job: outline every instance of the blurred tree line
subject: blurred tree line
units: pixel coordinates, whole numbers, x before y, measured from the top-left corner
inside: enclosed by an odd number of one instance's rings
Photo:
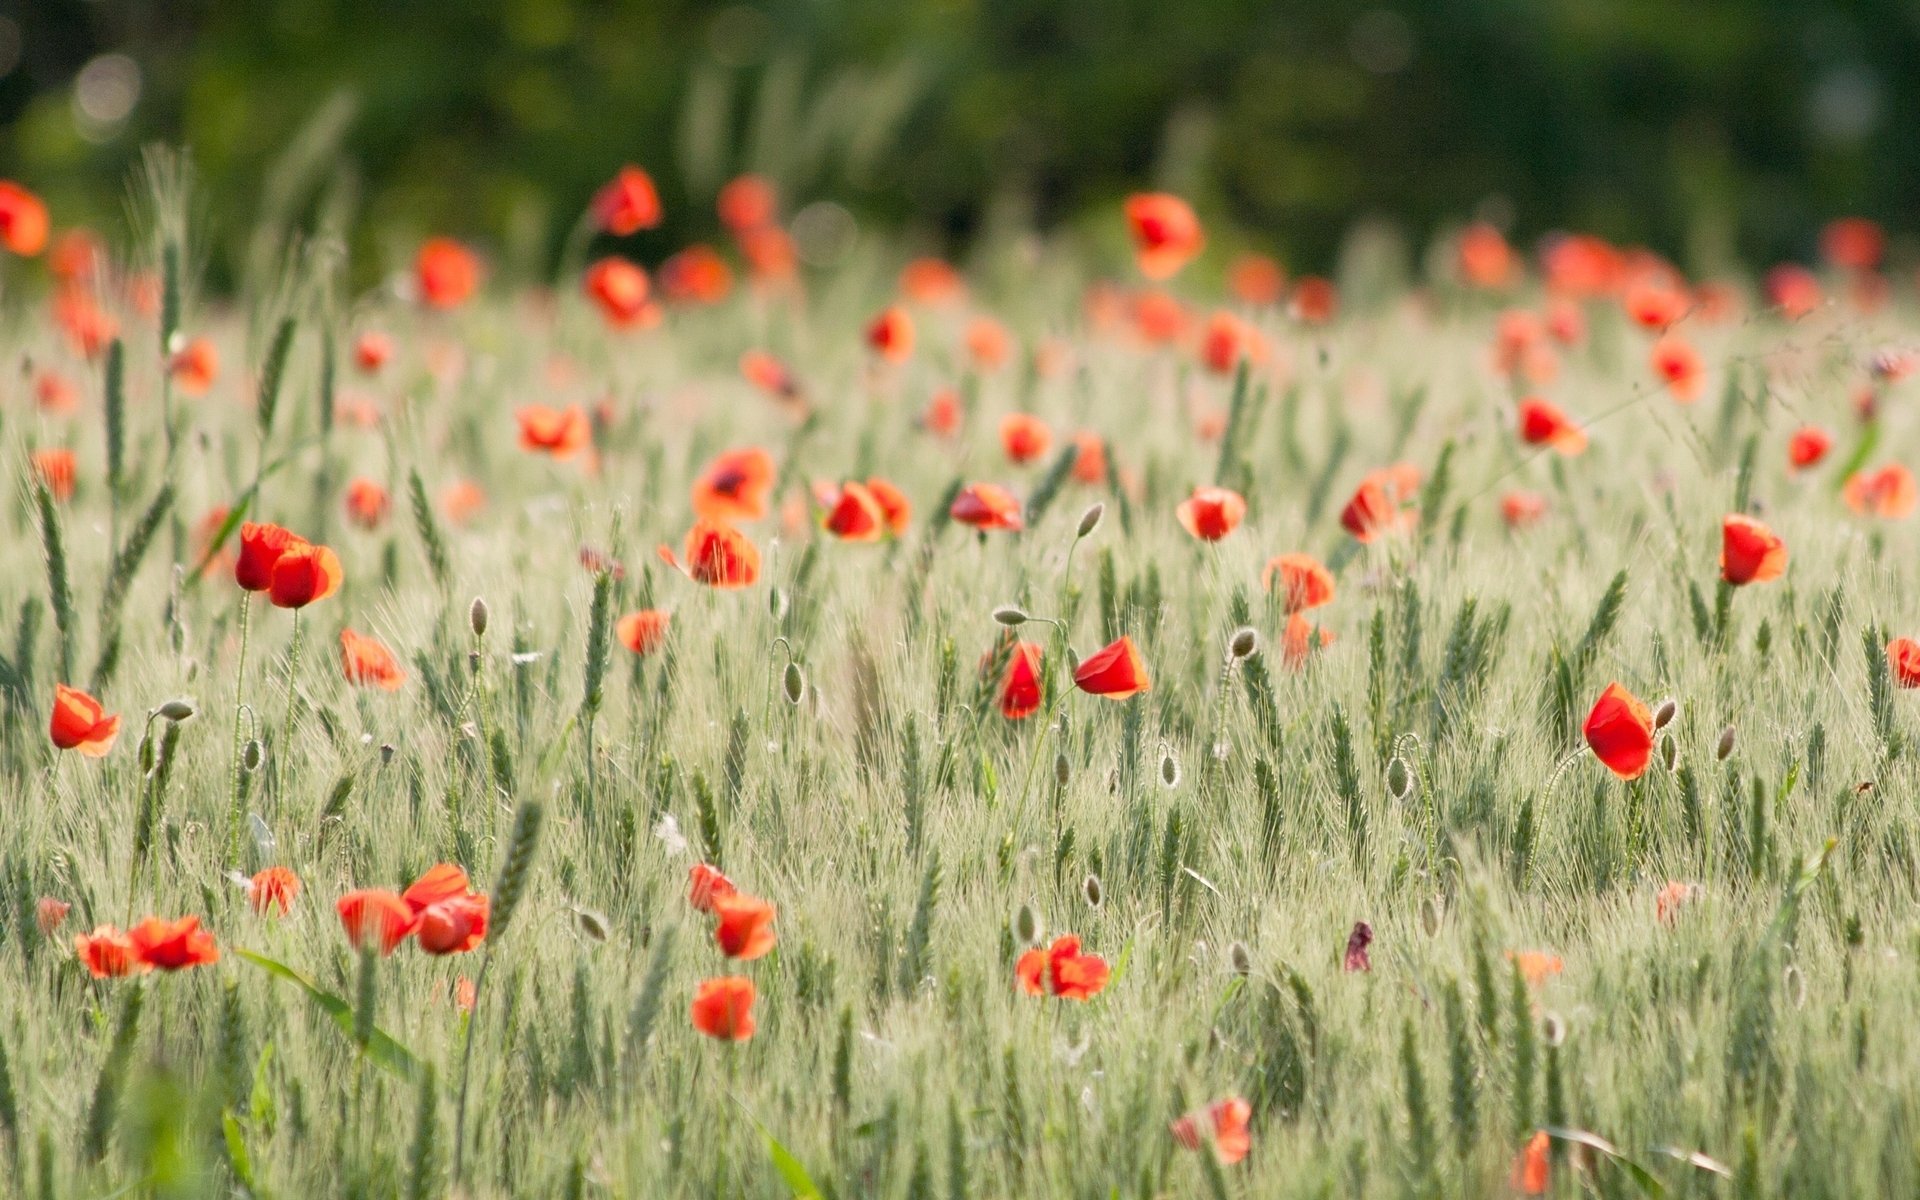
[[[633,248],[643,259],[713,231],[712,195],[732,173],[759,169],[780,183],[790,208],[829,196],[859,216],[952,251],[992,222],[1112,222],[1122,193],[1150,184],[1187,193],[1223,240],[1273,250],[1299,269],[1325,268],[1353,220],[1386,216],[1419,236],[1472,215],[1491,218],[1522,239],[1567,226],[1653,245],[1694,266],[1809,256],[1819,222],[1845,212],[1877,217],[1899,231],[1920,224],[1920,2],[1901,0],[1397,0],[1349,5],[1280,0],[781,0],[754,6],[671,0],[0,0],[0,172],[41,189],[62,217],[119,227],[130,165],[156,139],[192,147],[215,280],[238,269],[257,223],[302,227],[327,218],[352,235],[356,260],[387,261],[428,230],[481,240],[512,268],[547,269],[590,192],[624,161],[644,164],[659,180],[668,222]]]

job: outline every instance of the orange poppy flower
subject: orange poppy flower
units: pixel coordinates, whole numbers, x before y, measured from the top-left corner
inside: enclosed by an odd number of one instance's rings
[[[662,560],[697,582],[721,589],[747,588],[757,581],[760,567],[760,555],[757,547],[739,530],[723,522],[701,519],[688,533],[685,546],[686,562],[685,567],[675,558],[671,548],[663,544],[657,551]]]
[[[1503,495],[1500,504],[1502,518],[1510,529],[1523,529],[1535,523],[1545,516],[1548,510],[1548,503],[1545,497],[1536,492],[1524,490],[1514,490]]]
[[[1615,681],[1607,687],[1589,714],[1583,729],[1584,735],[1595,756],[1619,778],[1632,780],[1644,773],[1650,761],[1654,744],[1652,718],[1646,706],[1623,686]]]
[[[898,287],[903,297],[914,303],[936,306],[955,302],[965,294],[965,282],[959,271],[942,259],[930,257],[912,259],[903,268],[898,279]]]
[[[1546,1194],[1550,1186],[1551,1174],[1550,1139],[1546,1131],[1536,1131],[1513,1161],[1510,1177],[1510,1187],[1520,1194],[1532,1196]]]
[[[592,439],[591,424],[583,408],[578,403],[559,410],[538,404],[531,404],[519,408],[515,414],[519,429],[519,444],[524,450],[547,454],[559,461],[566,461],[590,447]]]
[[[1702,891],[1700,885],[1677,881],[1668,881],[1656,895],[1656,917],[1660,924],[1671,926],[1676,922],[1680,910],[1699,896]]]
[[[1132,297],[1131,314],[1135,331],[1143,341],[1151,345],[1163,345],[1175,342],[1184,336],[1188,327],[1188,313],[1177,299],[1158,289],[1146,289]]]
[[[258,592],[267,590],[271,587],[273,568],[293,544],[302,540],[281,526],[268,523],[243,522],[240,527],[240,551],[235,567],[236,582],[245,590]]]
[[[66,230],[52,239],[47,266],[50,274],[63,283],[87,282],[96,277],[106,259],[107,247],[98,234],[84,226]]]
[[[1690,305],[1690,297],[1683,287],[1664,277],[1649,277],[1636,282],[1623,295],[1622,304],[1630,319],[1642,328],[1653,332],[1662,332],[1685,316]]]
[[[288,914],[301,889],[301,881],[293,871],[283,866],[271,866],[258,872],[247,881],[245,891],[248,902],[256,913],[263,914],[276,907],[282,915]]]
[[[1788,445],[1788,457],[1790,466],[1796,470],[1803,470],[1818,464],[1827,454],[1832,444],[1832,436],[1820,427],[1808,425],[1796,430],[1790,437]]]
[[[62,415],[70,413],[78,409],[80,399],[78,390],[67,378],[53,371],[42,371],[35,380],[35,399],[41,411],[51,415]]]
[[[722,521],[759,519],[766,514],[768,496],[775,480],[775,465],[770,454],[759,446],[728,450],[716,457],[700,475],[692,490],[692,504],[695,514],[704,519]]]
[[[361,333],[355,342],[354,357],[356,366],[363,374],[376,375],[391,358],[394,352],[394,343],[388,335],[379,331],[369,331]]]
[[[1277,260],[1263,254],[1246,254],[1236,259],[1228,270],[1228,289],[1241,302],[1252,307],[1267,307],[1278,303],[1284,293],[1286,281],[1285,272]]]
[[[779,359],[767,352],[750,349],[741,356],[739,367],[742,377],[772,398],[785,403],[794,403],[800,399],[801,389],[790,369]]]
[[[1281,639],[1284,664],[1291,669],[1297,669],[1303,666],[1316,646],[1315,629],[1302,613],[1294,612],[1289,616]],[[1323,628],[1318,630],[1317,645],[1323,647],[1329,645],[1335,640],[1332,632]]]
[[[1498,229],[1486,222],[1476,222],[1462,231],[1456,245],[1456,259],[1460,277],[1471,286],[1489,289],[1506,287],[1513,279],[1518,265],[1512,247]]]
[[[214,344],[208,338],[198,337],[190,340],[169,358],[168,369],[175,383],[185,396],[202,396],[208,392],[218,377],[218,356]]]
[[[77,459],[74,451],[66,448],[41,448],[33,451],[30,456],[31,467],[36,477],[56,500],[64,502],[72,498],[77,471]]]
[[[994,484],[978,483],[968,485],[957,495],[950,508],[949,515],[954,521],[982,530],[1018,531],[1025,529],[1021,506],[1008,491]]]
[[[85,757],[101,757],[107,754],[116,740],[120,725],[120,716],[106,714],[101,704],[89,694],[64,684],[56,684],[54,701],[50,721],[50,734],[53,745],[62,750],[76,749]]]
[[[210,932],[201,929],[198,916],[186,916],[171,922],[149,916],[128,931],[127,936],[142,961],[161,970],[172,971],[208,964],[218,961],[219,951]]]
[[[1002,715],[1009,720],[1025,719],[1040,707],[1042,700],[1040,676],[1043,659],[1043,647],[1037,643],[1021,641],[1016,643],[1012,650],[1000,692],[999,705]]]
[[[1579,455],[1587,446],[1588,441],[1586,433],[1560,409],[1548,401],[1538,397],[1527,397],[1518,405],[1519,435],[1527,444],[1549,446],[1565,456]]]
[[[420,298],[431,308],[449,310],[458,307],[471,297],[479,285],[480,265],[477,256],[462,243],[448,237],[434,237],[421,246],[415,261],[415,275]]]
[[[691,1006],[691,1022],[697,1031],[715,1039],[729,1041],[745,1041],[753,1036],[757,1026],[751,1010],[757,995],[752,981],[745,977],[732,976],[708,979],[700,983]]]
[[[1271,593],[1277,580],[1285,590],[1287,613],[1298,613],[1328,604],[1335,598],[1335,583],[1330,571],[1312,555],[1301,553],[1286,553],[1269,560],[1263,573],[1263,587]]]
[[[663,292],[669,300],[679,303],[710,305],[720,303],[730,294],[733,284],[732,270],[716,250],[703,244],[695,244],[687,247],[668,258],[658,269],[658,279]]]
[[[440,956],[471,951],[481,944],[486,935],[490,910],[489,898],[482,894],[458,895],[429,905],[419,911],[415,934],[421,949],[429,955]]]
[[[1585,341],[1587,329],[1586,316],[1580,305],[1572,300],[1562,297],[1556,297],[1548,301],[1545,318],[1545,328],[1549,335],[1561,345],[1571,347],[1579,345]]]
[[[407,675],[389,648],[376,639],[348,629],[342,629],[340,635],[342,667],[345,678],[354,685],[396,692],[403,684]]]
[[[1895,463],[1876,469],[1859,471],[1850,476],[1843,485],[1842,496],[1846,504],[1857,513],[1889,519],[1902,519],[1912,514],[1920,500],[1920,489],[1911,473],[1902,465]]]
[[[1781,264],[1768,271],[1763,281],[1763,291],[1770,306],[1775,307],[1787,320],[1797,320],[1810,314],[1824,302],[1821,286],[1818,280],[1810,270],[1797,264]]]
[[[442,862],[430,868],[411,884],[399,897],[416,916],[432,905],[456,899],[469,893],[470,880],[465,870],[456,864]]]
[[[1081,941],[1076,935],[1065,935],[1055,940],[1047,950],[1029,949],[1018,958],[1015,970],[1017,984],[1029,995],[1049,995],[1084,1002],[1103,990],[1109,980],[1110,967],[1099,955],[1081,954]]]
[[[865,338],[867,346],[883,360],[892,363],[901,363],[910,357],[914,348],[915,332],[912,320],[905,310],[897,306],[889,306],[873,318],[866,327]]]
[[[486,496],[484,490],[470,480],[458,480],[444,487],[439,496],[441,506],[450,521],[456,525],[466,525],[486,507]]]
[[[1081,483],[1099,485],[1107,481],[1109,470],[1105,441],[1098,433],[1084,430],[1074,435],[1074,442],[1078,451],[1071,473],[1074,480]]]
[[[1890,641],[1887,647],[1887,655],[1890,669],[1896,682],[1903,688],[1920,688],[1920,643],[1911,638],[1899,637]]]
[[[1246,501],[1237,493],[1229,489],[1210,486],[1200,486],[1176,507],[1176,515],[1183,528],[1194,538],[1209,542],[1219,541],[1235,530],[1245,517]]]
[[[938,437],[951,437],[958,429],[961,422],[961,408],[959,392],[951,387],[942,387],[934,390],[920,420],[923,427]]]
[[[1005,326],[989,317],[982,316],[974,318],[968,325],[965,334],[967,353],[976,370],[985,373],[996,371],[1007,363],[1013,352],[1013,339]]]
[[[877,499],[864,484],[851,481],[839,487],[827,489],[824,498],[827,508],[822,528],[843,541],[862,542],[878,542],[888,530],[885,515]]]
[[[367,530],[377,529],[389,512],[391,506],[390,497],[386,489],[371,479],[360,477],[350,482],[345,493],[345,510],[350,520]]]
[[[1339,296],[1337,286],[1326,278],[1315,276],[1304,276],[1296,282],[1288,310],[1295,319],[1308,325],[1323,325],[1332,321],[1339,311]]]
[[[1564,963],[1560,956],[1540,951],[1517,951],[1508,950],[1505,955],[1506,959],[1514,964],[1530,987],[1541,987],[1549,978],[1562,974]]]
[[[298,609],[330,596],[338,590],[343,580],[343,570],[334,550],[295,538],[274,564],[269,589],[269,598],[274,605],[281,608]]]
[[[1009,460],[1018,465],[1027,464],[1047,454],[1052,444],[1052,432],[1050,427],[1038,417],[1023,413],[1012,413],[1003,418],[999,430],[1003,448]]]
[[[38,196],[12,180],[0,180],[0,244],[13,254],[23,257],[35,257],[46,247],[50,229],[49,215],[45,204]]]
[[[36,924],[43,935],[52,936],[63,924],[71,908],[71,904],[50,896],[41,896],[36,903]]]
[[[718,921],[715,931],[716,943],[727,957],[750,961],[764,956],[775,946],[776,936],[772,926],[777,914],[774,906],[763,900],[736,891],[729,894],[712,896],[711,911]]]
[[[639,231],[656,227],[662,219],[662,208],[655,184],[647,172],[634,165],[624,165],[613,178],[596,192],[592,204],[593,217],[601,229],[615,236],[624,237]]]
[[[1847,271],[1872,271],[1880,265],[1886,250],[1886,234],[1877,222],[1862,217],[1846,217],[1832,220],[1823,228],[1820,238],[1821,255],[1831,265]]]
[[[623,329],[643,326],[658,316],[658,311],[649,301],[649,283],[645,271],[623,257],[610,256],[591,264],[583,278],[583,291],[599,308],[609,326]]]
[[[1242,1161],[1251,1150],[1251,1138],[1249,1128],[1251,1113],[1250,1103],[1239,1096],[1230,1096],[1213,1102],[1204,1109],[1185,1114],[1171,1123],[1170,1130],[1177,1143],[1185,1149],[1198,1150],[1209,1142],[1221,1164],[1230,1165]]]
[[[1134,245],[1139,269],[1147,278],[1158,281],[1169,279],[1195,258],[1204,247],[1205,239],[1200,223],[1192,208],[1183,198],[1166,193],[1142,193],[1129,196],[1123,208]]]
[[[1253,335],[1251,327],[1230,312],[1218,311],[1210,316],[1202,330],[1199,351],[1201,361],[1213,373],[1222,375],[1231,374],[1242,357],[1248,353]]]
[[[396,947],[413,932],[417,919],[414,909],[399,895],[384,889],[361,889],[344,894],[337,903],[336,909],[350,943],[357,947],[372,946],[383,956],[391,955]]]
[[[716,212],[723,224],[736,234],[761,228],[770,224],[777,218],[778,198],[773,184],[761,175],[745,174],[731,180],[720,189],[716,199]]]
[[[98,357],[119,333],[119,324],[113,314],[105,309],[84,286],[66,286],[57,291],[53,301],[53,313],[55,320],[76,352],[89,359]]]
[[[663,610],[647,609],[624,614],[616,624],[616,635],[621,644],[635,654],[643,657],[657,650],[665,641],[669,629],[671,614]]]
[[[152,964],[143,960],[138,947],[128,935],[109,925],[95,927],[92,933],[75,935],[74,942],[76,956],[94,978],[111,978],[143,973],[152,969]]]
[[[738,891],[732,881],[716,868],[703,862],[695,864],[689,871],[689,903],[696,911],[713,912],[716,899],[734,895]]]
[[[911,517],[911,505],[905,495],[891,482],[879,477],[869,477],[865,484],[866,489],[878,505],[888,531],[896,537],[904,535],[909,525]]]
[[[1371,543],[1383,535],[1405,531],[1413,527],[1414,513],[1401,509],[1390,479],[1376,471],[1363,479],[1341,513],[1341,525],[1361,543]]]
[[[1704,366],[1696,349],[1687,341],[1674,334],[1668,334],[1657,341],[1650,353],[1651,368],[1677,402],[1691,403],[1699,398],[1704,388]]]
[[[1145,666],[1130,636],[1124,635],[1081,662],[1074,674],[1075,686],[1089,694],[1119,700],[1150,690],[1151,684]]]
[[[1722,579],[1736,587],[1755,582],[1766,582],[1779,578],[1784,572],[1788,563],[1789,553],[1784,541],[1762,522],[1741,514],[1729,514],[1724,519],[1721,558]]]

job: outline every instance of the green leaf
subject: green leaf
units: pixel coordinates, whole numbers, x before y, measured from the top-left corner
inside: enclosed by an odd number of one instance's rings
[[[1642,1194],[1655,1197],[1664,1196],[1666,1189],[1659,1179],[1645,1168],[1626,1156],[1613,1143],[1593,1132],[1579,1129],[1558,1127],[1545,1127],[1542,1131],[1553,1138],[1587,1147],[1621,1166],[1634,1179]]]
[[[795,1200],[824,1200],[824,1195],[800,1160],[786,1148],[746,1105],[736,1097],[736,1101],[762,1134],[775,1169]]]
[[[288,966],[264,955],[243,949],[235,949],[238,956],[279,978],[295,984],[323,1009],[341,1031],[351,1039],[354,1033],[354,1015],[352,1006],[341,997],[320,988],[310,979]],[[366,1053],[376,1064],[402,1078],[413,1081],[418,1075],[422,1067],[412,1052],[383,1031],[375,1028],[366,1045]]]

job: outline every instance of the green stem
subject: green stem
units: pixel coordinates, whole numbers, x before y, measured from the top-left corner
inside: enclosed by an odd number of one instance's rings
[[[276,795],[279,804],[284,810],[288,801],[288,791],[293,783],[291,764],[292,737],[297,696],[297,676],[302,640],[301,610],[296,607],[293,611],[293,627],[287,668],[287,703],[281,742],[276,748],[278,761]]]
[[[252,592],[247,590],[243,593],[240,614],[240,647],[235,686],[235,706],[230,777],[230,823],[228,856],[230,862],[238,862],[240,827],[244,818],[242,788],[242,743],[245,673],[250,634],[250,611]]]
[[[491,941],[483,954],[482,965],[475,981],[473,1006],[468,1015],[462,1050],[460,1083],[457,1095],[452,1174],[455,1191],[463,1182],[465,1140],[464,1136],[469,1089],[472,1048],[484,986],[491,963]]]

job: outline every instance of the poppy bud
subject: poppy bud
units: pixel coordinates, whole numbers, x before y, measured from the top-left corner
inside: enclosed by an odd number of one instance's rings
[[[597,943],[604,943],[608,938],[609,934],[605,917],[591,909],[575,906],[572,910],[576,925],[582,934]]]
[[[469,623],[473,633],[476,638],[484,637],[488,627],[490,615],[489,609],[483,598],[476,596],[471,605],[469,611]]]
[[[1057,785],[1064,788],[1071,779],[1071,764],[1065,753],[1056,753],[1054,764],[1054,774]]]
[[[1389,792],[1395,800],[1405,800],[1411,790],[1412,778],[1409,766],[1403,758],[1396,756],[1387,763],[1386,781]]]
[[[1665,728],[1677,715],[1677,701],[1671,697],[1661,703],[1655,710],[1653,714],[1653,728],[1656,732]]]
[[[1098,876],[1090,873],[1085,878],[1083,882],[1083,894],[1090,907],[1097,909],[1101,906],[1104,896],[1103,886]]]
[[[1004,605],[993,610],[992,616],[995,621],[1003,626],[1016,627],[1030,621],[1029,615],[1019,607],[1011,605]]]
[[[244,746],[242,756],[242,765],[244,770],[250,773],[258,770],[264,760],[265,752],[264,747],[258,739],[250,739]]]
[[[468,660],[470,671],[477,674],[480,668],[482,657],[479,651],[475,650],[468,653]]]
[[[804,678],[798,664],[790,661],[785,668],[783,683],[785,695],[791,704],[798,705],[804,696]]]
[[[1229,642],[1229,651],[1233,659],[1237,661],[1249,658],[1258,650],[1259,642],[1257,631],[1250,627],[1242,627],[1234,632]]]
[[[1717,742],[1715,752],[1717,761],[1725,761],[1733,752],[1735,741],[1735,728],[1729,724],[1721,733]]]
[[[1084,539],[1098,528],[1104,516],[1105,507],[1104,502],[1094,502],[1083,514],[1077,527],[1076,540]]]
[[[1566,1035],[1566,1024],[1556,1013],[1548,1012],[1542,1015],[1540,1028],[1543,1042],[1550,1047],[1559,1047],[1564,1043]]]
[[[389,743],[383,743],[379,750],[382,766],[386,765],[390,763],[395,753],[395,747]]]
[[[1030,904],[1023,904],[1015,914],[1014,933],[1017,941],[1023,945],[1033,945],[1039,943],[1043,936],[1043,923],[1035,907]]]
[[[1678,755],[1677,744],[1671,736],[1660,739],[1659,751],[1663,766],[1670,772],[1677,770]]]
[[[1179,784],[1181,777],[1181,767],[1178,759],[1171,750],[1163,751],[1160,767],[1160,777],[1164,787],[1171,788],[1175,787]]]
[[[1235,975],[1244,977],[1250,974],[1252,966],[1250,951],[1244,943],[1239,941],[1235,941],[1229,946],[1228,955],[1230,968]]]
[[[156,714],[171,722],[181,722],[194,716],[196,711],[193,701],[182,698],[177,698],[165,702],[155,710]]]
[[[1438,937],[1444,917],[1444,900],[1437,896],[1429,896],[1422,900],[1420,911],[1420,920],[1423,931],[1429,938]]]

